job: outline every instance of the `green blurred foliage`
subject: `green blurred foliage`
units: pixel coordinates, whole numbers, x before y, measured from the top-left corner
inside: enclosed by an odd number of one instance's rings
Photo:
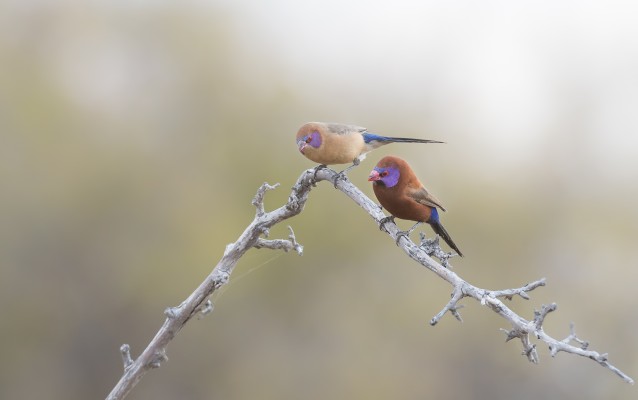
[[[534,307],[556,300],[560,310],[546,321],[549,334],[566,337],[570,320],[576,322],[577,332],[634,378],[638,377],[635,246],[638,235],[638,178],[635,111],[638,89],[636,45],[600,55],[585,45],[554,54],[561,43],[582,43],[566,32],[555,48],[537,26],[529,29],[541,38],[519,46],[540,45],[533,68],[546,68],[539,97],[552,112],[539,123],[539,104],[522,101],[535,96],[538,82],[516,74],[514,56],[494,38],[522,32],[504,24],[493,36],[470,34],[477,27],[489,32],[498,9],[473,13],[427,5],[420,12],[432,34],[419,36],[391,10],[395,30],[369,36],[338,24],[342,37],[330,32],[325,17],[335,13],[335,24],[356,16],[365,24],[381,23],[382,7],[337,9],[334,3],[309,5],[308,13],[288,2],[273,2],[271,13],[260,6],[220,2],[59,2],[7,2],[0,4],[0,291],[4,307],[0,344],[0,398],[104,398],[122,373],[118,346],[128,342],[137,356],[163,322],[162,309],[181,302],[213,268],[227,244],[235,240],[253,217],[252,196],[263,181],[282,184],[265,198],[268,209],[282,205],[298,175],[313,164],[299,155],[292,140],[298,126],[312,119],[356,123],[388,135],[424,137],[447,140],[446,146],[391,146],[378,150],[348,176],[371,195],[366,176],[377,158],[393,152],[409,160],[424,182],[449,208],[442,221],[468,257],[454,262],[456,272],[472,283],[487,288],[515,287],[545,275],[549,285],[532,293],[532,301],[513,300],[513,308],[530,318]],[[304,257],[262,250],[250,251],[240,262],[228,286],[214,296],[215,311],[205,319],[191,322],[167,349],[171,361],[144,377],[129,399],[368,398],[533,398],[622,399],[636,391],[591,361],[561,354],[553,360],[541,345],[541,366],[532,366],[521,356],[518,343],[503,344],[503,321],[478,304],[466,302],[461,325],[448,316],[434,329],[426,323],[446,302],[451,288],[405,257],[362,211],[328,184],[315,188],[303,214],[288,222],[305,248]],[[493,87],[471,68],[493,63],[506,78],[504,87]],[[562,20],[550,17],[555,10],[538,6],[526,27],[543,20],[556,30]],[[436,18],[469,25],[467,33],[435,24]],[[483,45],[466,64],[457,62],[477,43]],[[623,31],[617,28],[600,41],[617,43]],[[272,230],[271,237],[287,236],[285,224]],[[607,58],[597,68],[586,63],[589,58]],[[605,26],[626,26],[608,16]],[[296,32],[306,15],[308,32]],[[506,97],[512,87],[522,99]],[[526,136],[530,124],[539,129]]]

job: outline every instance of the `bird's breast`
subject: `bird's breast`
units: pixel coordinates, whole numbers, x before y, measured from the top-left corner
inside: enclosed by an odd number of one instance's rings
[[[398,188],[388,188],[379,184],[374,184],[373,189],[377,198],[383,207],[385,209],[392,215],[398,218],[413,221],[428,222],[431,214],[431,207],[418,203],[413,199],[409,197],[405,191]]]
[[[362,153],[364,148],[364,141],[362,136],[356,132],[352,134],[344,134],[340,135],[334,134],[330,134],[325,137],[321,147],[320,147],[314,152],[317,159],[313,159],[313,161],[330,165],[331,164],[343,164],[350,163]]]

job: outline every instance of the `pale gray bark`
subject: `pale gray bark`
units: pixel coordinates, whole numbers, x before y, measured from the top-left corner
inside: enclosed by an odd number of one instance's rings
[[[297,241],[291,227],[288,239],[266,239],[271,227],[302,212],[310,192],[317,182],[325,180],[332,181],[336,175],[335,171],[326,168],[305,170],[293,187],[286,204],[270,212],[265,212],[263,200],[266,192],[277,187],[264,183],[258,190],[253,201],[256,211],[254,219],[235,242],[227,246],[221,259],[211,273],[190,296],[179,305],[165,310],[165,322],[140,356],[133,360],[127,343],[120,347],[124,365],[124,374],[108,396],[108,400],[124,399],[137,382],[150,370],[158,367],[167,360],[166,349],[171,340],[191,318],[199,313],[206,314],[212,311],[212,304],[208,298],[216,290],[228,282],[238,260],[251,248],[280,249],[286,251],[295,250],[300,256],[304,249]],[[379,206],[370,199],[347,179],[339,179],[335,186],[362,208],[379,224],[408,256],[433,272],[452,286],[451,300],[429,322],[435,326],[448,311],[460,322],[459,301],[466,297],[473,298],[505,319],[512,327],[506,331],[506,341],[516,338],[521,340],[524,355],[532,362],[538,363],[538,354],[532,338],[549,345],[550,354],[554,356],[560,351],[589,358],[615,373],[626,382],[633,384],[633,379],[608,362],[606,355],[588,349],[588,343],[578,338],[572,324],[569,336],[562,340],[555,339],[544,332],[543,323],[546,316],[556,309],[556,304],[543,305],[540,311],[536,311],[533,319],[528,320],[518,315],[503,303],[502,299],[512,299],[515,295],[529,300],[528,292],[546,284],[543,278],[515,289],[489,290],[476,287],[465,281],[451,270],[449,260],[453,255],[442,251],[438,244],[438,238],[428,240],[422,236],[418,245],[408,239],[393,222],[381,222],[385,216]],[[432,257],[439,258],[439,264]]]

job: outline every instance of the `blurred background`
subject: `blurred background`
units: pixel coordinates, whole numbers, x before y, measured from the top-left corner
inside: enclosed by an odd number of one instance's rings
[[[638,5],[616,1],[497,2],[375,1],[135,1],[3,0],[0,4],[0,291],[3,307],[0,337],[0,398],[84,399],[105,397],[123,373],[118,346],[129,342],[136,357],[163,323],[163,308],[179,304],[198,285],[253,218],[252,196],[263,181],[282,185],[266,197],[267,209],[283,205],[297,176],[314,165],[298,153],[293,136],[306,121],[335,121],[366,126],[374,133],[444,140],[446,145],[390,145],[374,153],[348,176],[369,195],[373,194],[366,177],[378,159],[389,153],[407,158],[427,187],[445,203],[444,225],[467,257],[453,260],[456,273],[477,286],[493,289],[516,287],[545,276],[549,284],[531,293],[532,301],[514,300],[510,306],[528,319],[542,303],[557,302],[559,309],[546,320],[546,332],[560,339],[568,335],[571,320],[579,335],[633,378],[638,378],[636,262],[638,223]],[[434,328],[427,323],[448,301],[451,287],[406,257],[361,209],[325,182],[314,189],[303,214],[272,230],[271,237],[286,237],[289,223],[306,250],[303,256],[253,249],[240,261],[228,286],[214,296],[215,311],[204,319],[192,321],[168,347],[169,362],[145,376],[129,399],[352,399],[634,398],[637,390],[590,360],[560,353],[554,360],[540,344],[541,365],[531,365],[521,354],[520,342],[504,343],[506,323],[477,303],[466,299],[462,325],[448,315]]]

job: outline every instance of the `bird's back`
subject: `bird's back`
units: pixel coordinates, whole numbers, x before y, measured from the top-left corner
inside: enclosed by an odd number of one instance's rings
[[[325,123],[324,125],[329,132],[338,135],[349,135],[356,134],[360,135],[367,131],[367,129],[359,126],[346,124],[336,123]]]

